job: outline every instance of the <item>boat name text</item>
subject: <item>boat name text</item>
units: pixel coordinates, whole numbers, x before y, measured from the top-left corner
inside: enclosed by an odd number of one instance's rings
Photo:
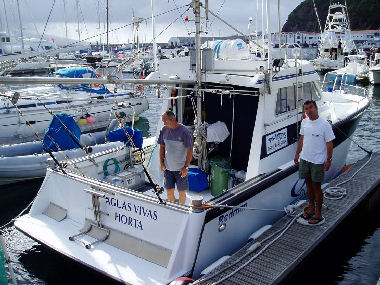
[[[219,216],[219,225],[225,224],[228,220],[240,213],[244,211],[245,211],[245,209],[237,208],[233,209],[232,209],[226,213]],[[245,203],[239,206],[240,207],[247,207],[247,202],[245,202]]]
[[[114,207],[130,214],[134,214],[156,221],[158,218],[158,214],[156,210],[147,209],[144,206],[135,204],[131,202],[120,200],[116,198],[112,198],[106,197],[106,204],[110,206]],[[114,217],[115,221],[119,222],[126,225],[133,227],[140,230],[143,230],[143,225],[142,221],[127,214],[116,211]]]
[[[285,128],[283,129],[278,131],[272,134],[266,136],[266,148],[267,154],[269,154],[278,150],[288,145],[287,133],[287,129]]]

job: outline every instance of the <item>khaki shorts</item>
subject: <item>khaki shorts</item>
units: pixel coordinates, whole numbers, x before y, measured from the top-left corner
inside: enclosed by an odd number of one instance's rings
[[[315,182],[323,183],[324,179],[324,164],[316,164],[300,159],[299,168],[299,177],[302,179],[306,179],[311,178],[312,181]]]

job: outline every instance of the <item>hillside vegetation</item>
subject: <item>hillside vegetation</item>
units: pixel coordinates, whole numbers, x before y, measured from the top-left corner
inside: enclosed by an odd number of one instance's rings
[[[347,5],[350,23],[351,25],[351,30],[375,30],[380,28],[380,0],[347,0]],[[313,4],[313,0],[305,0],[290,13],[287,20],[282,29],[282,31],[287,32],[301,31],[320,32]],[[314,0],[317,7],[318,14],[321,22],[322,30],[324,27],[330,2],[344,4],[344,1],[340,0]]]

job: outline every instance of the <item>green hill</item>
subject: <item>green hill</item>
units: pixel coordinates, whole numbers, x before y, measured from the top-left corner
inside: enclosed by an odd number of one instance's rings
[[[380,29],[380,0],[347,0],[347,5],[350,23],[351,23],[351,30],[365,30],[369,29],[373,30]],[[313,0],[305,0],[290,13],[287,20],[282,29],[283,32],[305,31],[316,32],[320,32],[313,4]],[[331,1],[329,0],[314,0],[317,7],[318,14],[321,22],[322,28],[323,30],[326,20],[328,9],[330,2],[344,4],[344,1],[340,0]]]

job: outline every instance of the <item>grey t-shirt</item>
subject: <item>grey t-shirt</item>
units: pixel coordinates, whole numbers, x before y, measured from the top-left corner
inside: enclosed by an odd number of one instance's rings
[[[160,134],[158,140],[158,144],[165,145],[165,159],[164,161],[166,169],[173,171],[179,171],[184,166],[186,161],[187,149],[193,147],[193,137],[190,131],[186,127],[181,124],[175,129],[171,129],[165,126],[161,129]]]

